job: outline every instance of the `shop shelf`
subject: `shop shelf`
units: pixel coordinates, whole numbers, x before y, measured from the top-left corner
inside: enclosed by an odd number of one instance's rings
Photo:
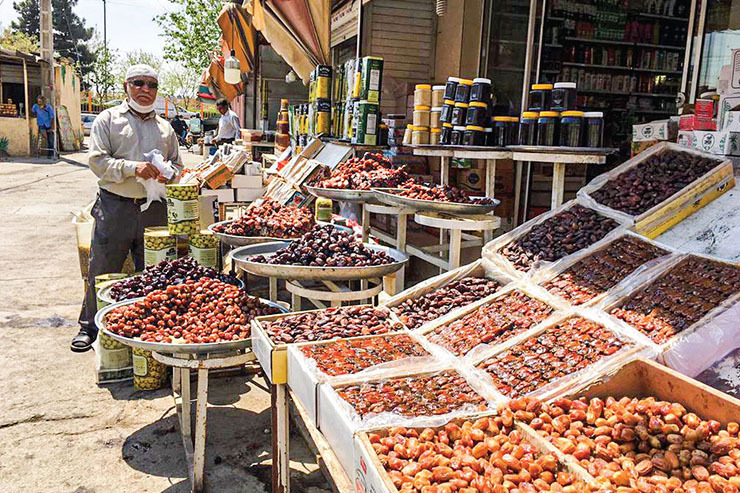
[[[562,65],[566,66],[570,66],[582,68],[608,69],[616,70],[629,71],[634,69],[629,67],[594,64],[590,64],[570,62],[562,62]]]
[[[641,17],[654,19],[675,21],[688,22],[688,18],[684,17],[670,16],[657,14],[645,13],[639,13],[638,15]]]
[[[662,49],[682,51],[685,50],[685,46],[663,45],[658,44],[642,43],[635,43],[635,46],[643,48],[647,48]]]
[[[594,39],[590,38],[567,37],[563,38],[568,41],[590,43],[597,43],[615,45],[632,45],[635,43],[621,40]]]
[[[677,75],[681,75],[684,73],[681,71],[662,70],[656,69],[655,69],[633,68],[635,69],[630,69],[637,72],[656,73],[660,74]]]

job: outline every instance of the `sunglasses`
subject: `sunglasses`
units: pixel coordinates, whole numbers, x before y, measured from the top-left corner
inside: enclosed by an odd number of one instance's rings
[[[145,85],[150,89],[158,89],[158,82],[139,80],[138,79],[130,82],[134,87],[140,88],[144,86]]]

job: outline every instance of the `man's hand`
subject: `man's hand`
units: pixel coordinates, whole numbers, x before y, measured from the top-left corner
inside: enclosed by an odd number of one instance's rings
[[[151,163],[145,162],[138,162],[135,173],[136,176],[143,179],[153,179],[158,178],[161,176],[158,170]]]

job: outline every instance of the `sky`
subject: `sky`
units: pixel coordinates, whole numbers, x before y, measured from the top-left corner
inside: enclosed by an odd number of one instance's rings
[[[143,50],[161,56],[164,39],[159,36],[161,29],[157,23],[152,18],[175,8],[166,0],[107,0],[107,33],[109,46],[122,53],[135,50]],[[101,38],[103,30],[103,0],[78,0],[78,4],[74,9],[78,16],[84,18],[86,26],[93,27],[100,32]],[[12,5],[14,0],[0,0],[0,24],[4,30],[17,17]]]

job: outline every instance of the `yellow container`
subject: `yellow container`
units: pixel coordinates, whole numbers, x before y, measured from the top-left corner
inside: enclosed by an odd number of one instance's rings
[[[419,84],[415,86],[414,97],[414,106],[422,106],[431,107],[432,103],[432,86],[428,84]]]
[[[438,145],[441,137],[442,129],[440,128],[431,128],[430,133],[430,144],[433,145]]]
[[[176,237],[169,232],[169,227],[151,227],[144,230],[144,258],[145,266],[150,266],[158,263],[163,260],[173,260],[177,258],[177,244]]]
[[[415,126],[430,127],[431,112],[431,108],[428,106],[415,106],[413,113],[413,125]]]
[[[324,197],[320,197],[316,199],[315,210],[315,217],[316,221],[327,222],[331,221],[333,210],[333,205],[332,200]]]
[[[151,351],[144,350],[140,348],[133,348],[132,352],[133,368],[133,377],[134,387],[139,390],[155,390],[161,388],[165,383],[167,374],[165,365],[155,360],[152,356]]]
[[[219,256],[218,253],[219,241],[217,236],[211,230],[201,230],[199,234],[191,235],[189,239],[188,250],[190,256],[203,266],[217,269]]]
[[[166,187],[168,226],[170,234],[195,234],[200,231],[199,214],[198,185],[180,184],[168,184]]]
[[[431,105],[434,109],[434,107],[441,107],[444,103],[444,97],[445,85],[438,85],[436,86],[432,86],[431,101]]]
[[[430,134],[429,127],[425,126],[413,126],[412,129],[412,144],[417,145],[422,145],[429,144],[430,140]]]

